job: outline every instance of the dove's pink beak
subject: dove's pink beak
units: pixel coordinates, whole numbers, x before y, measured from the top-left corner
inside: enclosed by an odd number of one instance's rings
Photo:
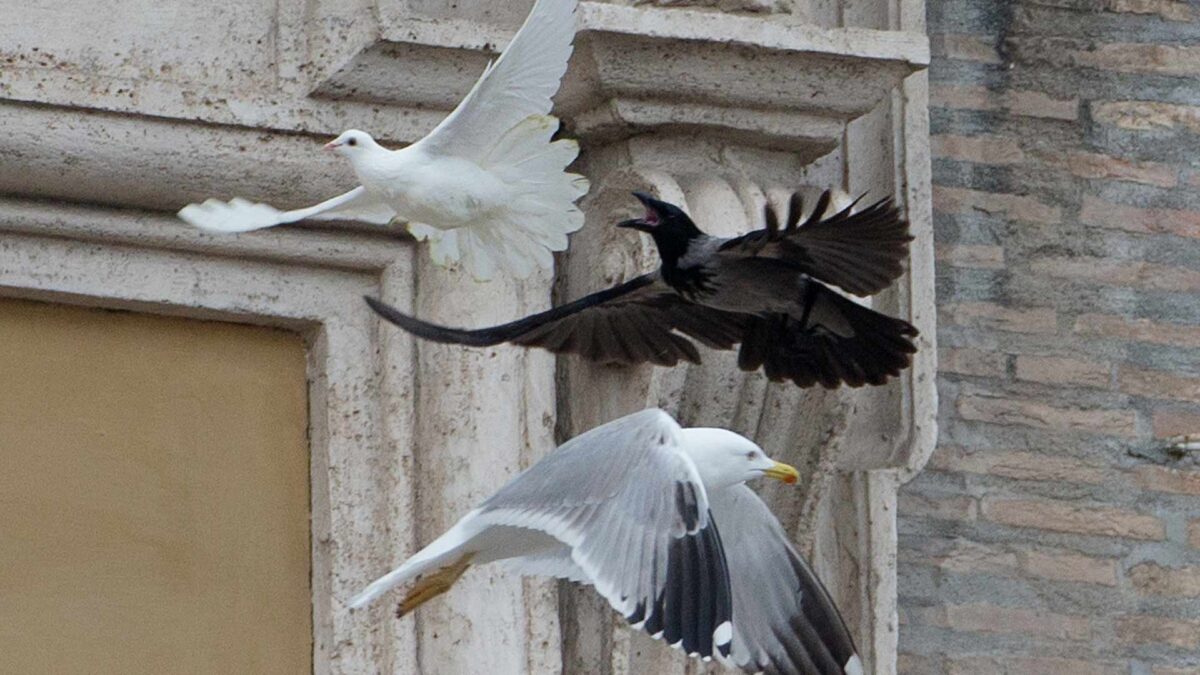
[[[335,141],[327,143],[324,147],[324,150],[329,151],[335,150],[336,148],[340,147],[341,144]]]

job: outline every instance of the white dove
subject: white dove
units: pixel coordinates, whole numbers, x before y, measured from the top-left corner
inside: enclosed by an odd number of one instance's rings
[[[344,194],[308,208],[286,211],[236,197],[227,203],[214,199],[182,208],[178,217],[203,230],[226,233],[247,232],[305,219],[352,220],[385,225],[399,218],[417,240],[428,240],[433,261],[444,267],[459,261],[478,281],[492,278],[498,268],[524,279],[538,267],[551,268],[553,252],[567,249],[569,234],[581,228],[585,217],[573,203],[587,193],[588,181],[564,170],[579,154],[578,144],[572,140],[551,141],[559,121],[548,114],[573,50],[575,0],[537,0],[527,19],[500,58],[489,66],[459,106],[425,138],[398,151],[387,150],[364,131],[348,130],[324,147],[348,158],[362,185]]]

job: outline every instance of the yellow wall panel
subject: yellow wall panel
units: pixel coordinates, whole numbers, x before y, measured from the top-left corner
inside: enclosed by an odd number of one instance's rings
[[[310,512],[305,349],[300,336],[273,329],[0,300],[0,673],[305,673],[311,671]]]

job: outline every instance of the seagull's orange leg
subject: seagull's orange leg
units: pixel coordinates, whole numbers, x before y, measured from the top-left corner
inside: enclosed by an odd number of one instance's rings
[[[464,556],[454,563],[427,575],[423,575],[409,591],[399,605],[396,616],[400,618],[410,613],[415,609],[449,590],[465,572],[475,554],[471,553]]]

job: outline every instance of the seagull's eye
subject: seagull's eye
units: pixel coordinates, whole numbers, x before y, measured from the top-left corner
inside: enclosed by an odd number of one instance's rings
[[[755,451],[751,451],[747,453],[746,457],[751,460],[755,459],[757,454]]]
[[[350,138],[347,142],[348,145],[353,147],[357,145],[357,139],[355,138]]]

